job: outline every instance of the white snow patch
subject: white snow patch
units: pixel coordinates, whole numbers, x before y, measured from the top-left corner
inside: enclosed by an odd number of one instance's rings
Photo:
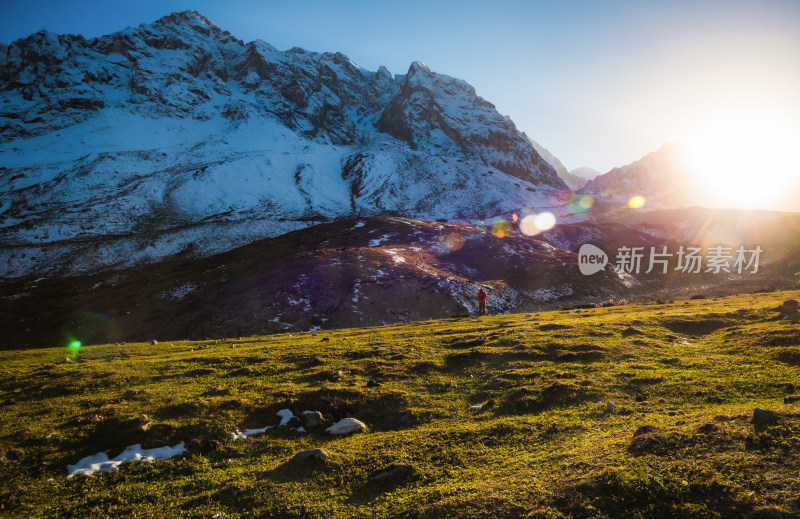
[[[158,459],[166,459],[185,453],[185,445],[183,441],[172,447],[165,446],[165,447],[150,449],[143,449],[140,444],[136,444],[126,447],[124,451],[119,455],[112,459],[108,459],[107,452],[103,452],[83,458],[74,465],[67,465],[68,479],[77,476],[89,476],[97,472],[105,472],[117,470],[122,463],[126,461],[139,461],[142,463],[148,463]]]
[[[272,426],[268,426],[258,429],[247,429],[243,432],[237,430],[229,435],[229,440],[245,439],[249,436],[259,434],[263,434],[268,430],[272,428]]]
[[[384,242],[391,238],[391,235],[384,235],[379,238],[373,239],[369,241],[369,246],[371,247],[375,247],[379,246]]]
[[[287,409],[282,409],[277,412],[277,415],[281,418],[281,422],[278,426],[286,426],[291,419],[295,417],[291,410]]]

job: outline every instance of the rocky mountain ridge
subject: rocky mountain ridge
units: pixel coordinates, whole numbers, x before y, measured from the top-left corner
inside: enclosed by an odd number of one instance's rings
[[[0,212],[1,277],[77,273],[144,263],[178,255],[199,256],[221,252],[260,239],[341,217],[396,214],[422,219],[477,219],[526,207],[549,207],[566,186],[520,131],[464,81],[430,71],[424,64],[415,61],[406,74],[392,76],[386,68],[367,72],[341,53],[313,53],[296,47],[283,52],[262,41],[243,42],[192,10],[99,38],[39,32],[0,49]]]

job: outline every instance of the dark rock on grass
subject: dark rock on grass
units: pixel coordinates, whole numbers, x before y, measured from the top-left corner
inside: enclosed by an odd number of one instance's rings
[[[656,432],[659,430],[655,427],[650,425],[643,425],[645,426],[641,426],[633,433],[633,438],[636,438],[642,435],[650,433]]]
[[[293,462],[323,462],[329,458],[329,456],[327,452],[320,448],[313,449],[309,449],[298,452],[291,460]]]
[[[784,404],[789,404],[793,403],[798,402],[800,401],[800,396],[788,396],[784,397]]]
[[[643,402],[647,400],[648,398],[648,396],[644,394],[637,394],[635,397],[635,401],[638,402]]]
[[[498,377],[496,377],[486,384],[486,388],[491,389],[493,389],[502,388],[505,383],[505,381]]]
[[[653,437],[658,430],[655,426],[645,425],[646,426],[641,426],[634,432],[633,439],[629,447],[634,450],[640,450],[645,448],[648,443],[646,440],[651,440],[650,443],[652,444]]]
[[[318,411],[314,411],[309,413],[304,413],[304,425],[305,429],[312,429],[319,426],[324,420],[322,413]]]
[[[376,380],[371,379],[366,383],[365,387],[370,388],[378,387],[382,387],[382,384],[375,381]]]
[[[718,426],[716,424],[712,423],[706,423],[698,428],[698,432],[702,433],[707,434],[714,432],[718,430]]]
[[[644,333],[642,331],[632,327],[628,327],[621,332],[622,337],[626,338],[632,336],[639,335],[643,335]]]
[[[800,305],[797,300],[789,299],[784,301],[781,307],[780,312],[786,315],[790,315],[797,314],[800,309]]]
[[[755,425],[766,425],[771,424],[776,422],[777,418],[776,414],[774,412],[760,408],[754,408],[751,422]]]
[[[220,441],[216,440],[207,440],[191,439],[186,442],[186,448],[188,452],[195,454],[205,454],[219,450],[222,445]]]
[[[485,446],[489,447],[493,447],[497,446],[499,442],[495,438],[491,437],[485,437],[487,438],[483,438],[482,442]]]
[[[415,414],[412,410],[408,410],[400,416],[400,423],[404,425],[408,425],[413,423],[417,420],[415,419],[417,418]]]

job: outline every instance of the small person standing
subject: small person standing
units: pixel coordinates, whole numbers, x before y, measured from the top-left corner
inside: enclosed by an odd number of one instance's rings
[[[485,315],[486,309],[486,305],[487,293],[483,290],[482,286],[477,294],[477,299],[479,304],[478,315],[481,316]]]

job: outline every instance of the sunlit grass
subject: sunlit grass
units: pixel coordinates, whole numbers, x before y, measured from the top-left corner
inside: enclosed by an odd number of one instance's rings
[[[0,484],[0,512],[23,516],[198,516],[365,517],[740,517],[768,505],[796,511],[799,492],[800,410],[793,398],[800,375],[800,324],[782,320],[776,309],[782,300],[800,295],[790,292],[573,311],[452,319],[360,329],[201,341],[118,344],[0,352],[0,454],[5,476]],[[232,430],[276,424],[275,412],[291,401],[336,406],[368,423],[368,433],[336,438],[319,431],[302,436],[281,427],[236,443],[225,440]],[[125,464],[120,471],[66,480],[66,465],[104,449],[112,456],[134,442],[150,448],[186,441],[189,455],[147,465]],[[299,450],[323,447],[331,456],[320,468],[293,468],[284,464]],[[398,481],[379,485],[369,478],[391,465],[409,465],[414,473]],[[774,427],[756,429],[748,420],[754,406],[774,410],[781,419]],[[639,449],[631,447],[634,431],[643,424],[659,428]],[[143,413],[152,424],[146,432],[135,431]],[[414,418],[406,424],[399,419],[409,409]],[[545,323],[563,326],[543,331]],[[366,388],[369,379],[383,386]]]

